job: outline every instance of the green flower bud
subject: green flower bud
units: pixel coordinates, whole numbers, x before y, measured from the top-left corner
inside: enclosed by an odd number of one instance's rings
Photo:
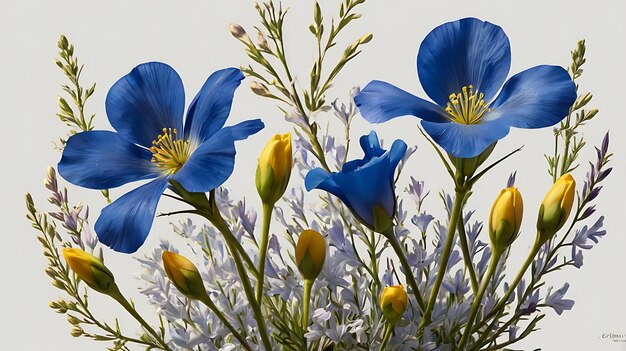
[[[66,261],[74,273],[91,288],[101,293],[109,295],[117,291],[117,289],[112,272],[104,265],[100,259],[78,248],[65,248],[62,253]]]
[[[493,251],[497,253],[502,253],[507,247],[511,245],[516,238],[521,226],[523,211],[523,203],[521,194],[516,187],[510,187],[501,191],[494,203],[492,207],[489,219],[489,231],[490,239]]]
[[[397,285],[395,286],[391,286],[385,287],[381,295],[380,302],[380,306],[384,315],[389,323],[394,324],[401,319],[407,308],[407,293],[402,285]]]
[[[296,263],[300,272],[305,280],[313,280],[317,278],[323,267],[326,254],[326,243],[323,236],[319,232],[309,229],[302,232],[298,240],[295,253]]]
[[[183,256],[169,251],[163,251],[162,258],[165,272],[169,279],[180,292],[189,298],[199,300],[203,300],[207,295],[204,285],[197,267],[189,260]]]
[[[575,194],[575,181],[572,176],[568,173],[559,178],[548,192],[545,197],[540,207],[537,223],[537,228],[540,242],[543,243],[548,240],[560,229],[561,229],[567,220],[573,206]]]
[[[290,177],[293,161],[291,139],[291,135],[288,133],[282,135],[277,134],[269,141],[260,156],[256,174],[256,184],[257,190],[264,204],[273,204],[281,198],[287,187]]]

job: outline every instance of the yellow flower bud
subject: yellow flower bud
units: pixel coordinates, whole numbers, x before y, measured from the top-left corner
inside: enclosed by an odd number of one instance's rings
[[[394,324],[401,319],[407,308],[407,293],[403,285],[397,285],[395,286],[391,286],[385,287],[381,295],[380,302],[380,306],[384,315],[390,323]]]
[[[523,203],[521,194],[517,188],[510,187],[501,191],[494,203],[492,207],[489,219],[489,232],[492,248],[496,252],[500,253],[509,246],[510,246],[517,236],[521,225],[523,213]]]
[[[297,242],[295,256],[297,265],[304,279],[309,280],[315,280],[323,268],[326,254],[326,243],[323,236],[319,232],[309,229],[302,232]]]
[[[256,186],[259,194],[263,202],[267,204],[273,204],[281,198],[287,187],[290,178],[293,161],[291,139],[291,135],[287,133],[282,135],[277,134],[269,141],[260,156],[256,174]]]
[[[537,223],[537,229],[542,243],[551,238],[566,222],[573,206],[575,194],[575,181],[572,176],[568,173],[559,178],[548,192],[545,197],[540,207]]]
[[[66,261],[74,273],[91,288],[103,294],[110,294],[118,290],[114,281],[114,277],[111,271],[104,265],[100,259],[78,248],[65,248],[62,253]]]
[[[196,266],[189,260],[183,256],[170,251],[163,251],[162,258],[165,272],[169,279],[180,292],[191,299],[201,300],[207,297],[206,290],[199,272]]]

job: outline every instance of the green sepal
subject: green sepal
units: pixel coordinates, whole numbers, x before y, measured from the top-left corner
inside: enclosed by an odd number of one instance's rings
[[[556,204],[546,211],[545,206],[542,204],[540,207],[538,216],[537,225],[537,240],[541,246],[542,245],[553,237],[564,224],[562,210],[560,206]]]
[[[275,204],[283,195],[286,190],[290,177],[291,169],[287,169],[283,179],[276,179],[273,170],[270,166],[265,166],[262,170],[260,165],[258,165],[256,170],[255,181],[257,191],[263,203],[270,204]]]
[[[490,233],[490,237],[494,251],[502,252],[508,247],[512,244],[516,237],[515,228],[509,221],[502,219],[498,224],[496,229],[494,233]]]
[[[375,205],[373,210],[374,212],[374,231],[383,234],[389,231],[393,226],[393,217],[388,214],[381,206]]]
[[[305,280],[314,280],[318,277],[321,272],[323,265],[317,266],[312,260],[308,251],[308,249],[304,254],[304,255],[298,267],[302,275]]]
[[[488,158],[491,154],[495,148],[497,142],[495,142],[490,145],[481,153],[477,156],[470,158],[458,158],[451,155],[448,155],[452,163],[458,172],[460,172],[464,177],[470,178],[474,175],[476,171]]]
[[[114,280],[113,275],[105,266],[100,267],[93,264],[91,268],[95,284],[92,284],[83,280],[88,286],[97,291],[104,294],[109,294],[116,290],[116,285]]]
[[[396,312],[393,307],[393,304],[389,303],[384,307],[382,308],[382,312],[386,319],[389,324],[390,322],[393,326],[394,325],[401,319],[404,314],[404,310],[400,313]]]

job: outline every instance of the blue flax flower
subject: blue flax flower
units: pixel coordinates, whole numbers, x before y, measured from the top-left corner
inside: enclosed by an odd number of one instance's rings
[[[215,72],[207,80],[188,108],[184,127],[183,120],[185,100],[183,85],[181,79],[174,69],[164,63],[150,62],[138,66],[111,87],[106,98],[106,112],[112,126],[116,131],[89,131],[76,134],[69,138],[58,166],[59,173],[70,182],[83,187],[95,189],[105,189],[114,188],[130,182],[151,179],[151,181],[125,194],[103,209],[95,225],[95,230],[101,242],[117,251],[128,253],[135,252],[143,243],[149,233],[160,197],[167,187],[171,178],[191,192],[207,192],[219,186],[228,179],[233,170],[236,150],[233,142],[245,139],[265,127],[260,120],[251,120],[229,127],[223,127],[230,111],[234,93],[244,76],[238,69],[230,68]]]
[[[437,143],[451,155],[460,158],[476,157],[490,145],[508,134],[510,127],[525,128],[540,128],[554,125],[565,117],[576,98],[575,86],[568,73],[562,67],[542,65],[525,70],[511,77],[505,82],[510,69],[511,55],[509,40],[500,26],[474,18],[466,18],[438,26],[428,34],[420,46],[417,58],[417,70],[422,87],[434,103],[427,101],[383,81],[372,81],[354,99],[364,119],[374,123],[384,122],[398,116],[411,115],[419,117],[423,128]]]
[[[389,151],[382,149],[376,133],[372,131],[369,135],[365,135],[360,138],[360,143],[365,155],[363,159],[350,161],[345,164],[340,172],[329,173],[320,168],[313,169],[306,175],[305,184],[307,190],[318,189],[324,190],[338,197],[352,212],[362,222],[371,228],[375,228],[375,212],[383,209],[389,219],[394,217],[396,205],[394,178],[395,170],[407,150],[407,146],[402,140],[396,140]]]

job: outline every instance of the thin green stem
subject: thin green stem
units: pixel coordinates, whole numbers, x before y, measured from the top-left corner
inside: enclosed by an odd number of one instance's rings
[[[303,306],[301,319],[302,329],[306,332],[308,328],[309,310],[310,308],[311,292],[314,280],[308,279],[304,279],[304,283]]]
[[[233,335],[240,343],[243,348],[249,351],[253,351],[248,343],[248,342],[228,320],[225,316],[213,302],[207,293],[204,298],[200,300],[203,303],[214,313],[231,332]]]
[[[461,243],[464,261],[467,271],[469,272],[472,291],[475,296],[478,291],[479,287],[474,265],[471,257],[466,233],[465,228],[463,221],[459,221],[458,226],[459,236]]]
[[[117,289],[109,295],[114,299],[132,316],[139,322],[148,333],[152,335],[159,344],[162,349],[167,351],[171,351],[167,344],[159,334],[146,322],[136,310],[132,304],[126,299],[118,289]]]
[[[472,333],[471,330],[474,319],[476,316],[481,305],[482,299],[484,295],[489,284],[489,282],[495,271],[497,267],[501,255],[498,251],[494,251],[491,258],[490,264],[487,271],[477,295],[475,296],[467,323],[459,344],[459,350],[463,350],[467,342],[469,337]]]
[[[518,272],[512,283],[509,286],[509,288],[505,294],[500,300],[496,306],[486,315],[481,323],[476,327],[480,327],[483,323],[484,325],[488,320],[499,312],[499,310],[503,309],[507,303],[508,299],[515,290],[517,286],[525,274],[526,271],[533,261],[542,244],[540,242],[536,241],[527,258],[520,270]]]
[[[466,194],[470,189],[465,187],[465,185],[462,180],[457,184],[455,198],[448,227],[447,239],[445,243],[441,260],[439,265],[439,269],[429,298],[428,304],[418,328],[419,335],[431,321],[432,311],[436,302],[439,290],[447,270],[447,266],[451,253],[454,241],[454,236],[461,213],[464,200]]]
[[[181,198],[170,196],[195,208],[196,210],[191,212],[207,218],[210,222],[213,215],[217,213],[221,217],[215,201],[215,190],[211,191],[210,199],[208,199],[205,193],[195,193],[189,192],[177,182],[170,179],[170,183],[175,189],[176,194]],[[228,231],[222,232],[224,239],[231,248],[242,257],[246,265],[256,278],[260,275],[253,262],[239,241],[229,229]]]
[[[484,333],[484,335],[475,343],[474,348],[478,349],[484,345],[487,345],[497,340],[498,336],[502,334],[508,327],[522,315],[522,313],[518,311],[506,322],[490,337],[488,333]]]
[[[266,350],[272,350],[270,341],[267,330],[266,321],[261,310],[259,303],[255,298],[254,292],[252,287],[244,265],[236,248],[231,240],[227,240],[226,242],[233,258],[245,293],[254,314],[262,341]],[[230,229],[218,211],[213,214],[203,214],[225,237],[229,235],[232,236]]]
[[[415,279],[412,268],[408,262],[404,249],[399,242],[395,236],[393,232],[393,225],[384,233],[382,233],[391,245],[395,252],[403,268],[405,277],[412,291],[421,310],[424,311],[426,305],[421,295],[419,287]]]
[[[271,218],[274,204],[269,204],[263,203],[263,213],[262,234],[261,241],[259,249],[258,276],[258,280],[256,288],[256,301],[262,301],[264,288],[264,281],[267,250],[268,250],[269,236],[269,231],[271,223]]]
[[[379,351],[383,351],[385,350],[393,332],[394,326],[392,323],[387,322],[383,333],[383,338],[380,345],[379,350]]]

